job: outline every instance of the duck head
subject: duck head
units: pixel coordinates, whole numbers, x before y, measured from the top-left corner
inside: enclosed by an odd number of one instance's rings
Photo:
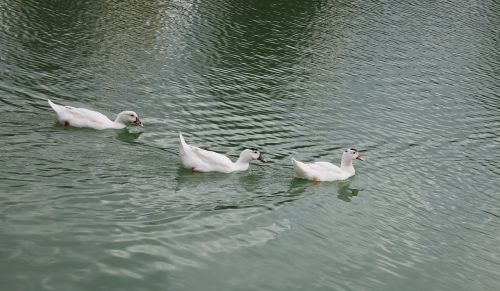
[[[133,124],[137,126],[144,127],[143,123],[140,120],[138,116],[135,112],[131,111],[124,111],[119,113],[115,121],[123,124]]]
[[[261,153],[257,150],[253,148],[249,149],[244,149],[240,155],[240,159],[247,160],[247,161],[254,160],[258,160],[264,163],[268,162],[267,161]]]
[[[342,156],[342,160],[344,160],[345,159],[350,161],[354,159],[364,161],[365,159],[364,157],[360,155],[356,149],[350,148],[352,149],[346,149],[343,154]]]

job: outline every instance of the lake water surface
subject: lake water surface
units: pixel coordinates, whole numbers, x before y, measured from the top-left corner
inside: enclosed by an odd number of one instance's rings
[[[64,1],[7,0],[0,2],[0,290],[482,290],[500,290],[500,3],[494,0],[394,1],[268,1],[248,0]],[[243,147],[257,147],[271,161],[267,164],[253,163],[247,172],[229,174],[195,173],[180,168],[177,150],[180,129],[189,143],[236,157]],[[46,101],[50,99],[57,103],[98,110],[113,118],[120,110],[136,110],[146,127],[119,131],[66,128],[58,124]],[[322,160],[339,163],[342,150],[353,146],[368,158],[366,162],[355,162],[356,176],[344,182],[314,183],[293,178],[291,157],[308,162]]]

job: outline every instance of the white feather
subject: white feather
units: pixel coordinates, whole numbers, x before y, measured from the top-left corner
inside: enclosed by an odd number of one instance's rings
[[[294,175],[298,178],[306,179],[316,181],[330,181],[343,180],[347,179],[355,174],[355,171],[351,161],[354,159],[363,159],[357,152],[350,150],[346,150],[343,155],[341,165],[340,167],[328,162],[324,162],[304,163],[296,160],[292,158],[292,162],[294,167]]]
[[[117,119],[118,120],[113,121],[103,114],[98,112],[83,108],[77,108],[69,106],[64,106],[53,103],[50,99],[48,102],[51,107],[55,112],[58,120],[61,124],[66,125],[77,127],[85,127],[92,128],[100,130],[105,129],[118,129],[125,128],[126,124]],[[130,111],[130,113],[136,115],[135,112]]]
[[[186,168],[192,169],[193,171],[206,172],[220,172],[227,173],[239,171],[244,171],[248,169],[250,161],[259,157],[260,153],[249,150],[245,150],[241,153],[239,158],[236,162],[232,162],[229,158],[221,154],[211,151],[206,150],[193,146],[187,144],[184,139],[182,133],[179,133],[180,142],[179,153],[182,165]]]

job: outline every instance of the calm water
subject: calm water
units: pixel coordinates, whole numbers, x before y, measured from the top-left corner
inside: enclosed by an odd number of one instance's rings
[[[245,0],[67,1],[7,0],[0,2],[0,216],[0,290],[500,290],[500,50],[500,5],[497,0],[399,1],[249,1]],[[182,130],[188,142],[235,157],[243,147],[258,147],[271,161],[268,165],[254,163],[248,172],[232,174],[195,174],[179,168],[177,131]],[[61,127],[47,104],[48,97],[57,103],[96,109],[114,118],[115,113],[127,109],[136,111],[146,125],[145,130],[99,131]],[[357,175],[346,182],[314,184],[292,178],[291,156],[303,161],[326,160],[338,163],[343,148],[355,147],[368,158],[355,164]]]

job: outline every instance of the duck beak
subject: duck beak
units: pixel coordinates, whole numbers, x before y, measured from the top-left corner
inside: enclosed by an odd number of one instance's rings
[[[137,116],[134,122],[133,122],[134,124],[143,128],[144,126],[143,124]]]
[[[258,160],[262,162],[262,163],[266,163],[267,161],[261,153],[258,158]]]
[[[359,155],[355,158],[358,160],[365,161],[365,157],[364,157],[360,155]]]

